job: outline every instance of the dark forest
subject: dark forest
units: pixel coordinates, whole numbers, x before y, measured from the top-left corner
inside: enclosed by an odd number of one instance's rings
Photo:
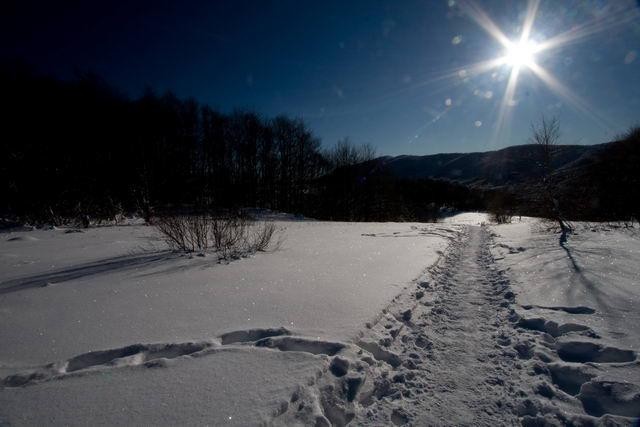
[[[86,73],[69,82],[36,74],[24,65],[3,66],[0,81],[4,102],[1,168],[2,196],[0,211],[5,220],[57,224],[85,218],[110,221],[120,215],[137,213],[147,218],[169,212],[221,211],[248,208],[262,208],[331,220],[366,221],[409,220],[434,221],[444,212],[459,210],[490,210],[511,215],[546,215],[537,195],[538,181],[493,187],[433,179],[408,179],[395,176],[383,166],[370,146],[352,144],[346,139],[326,149],[303,120],[286,116],[264,117],[252,111],[219,112],[193,99],[182,99],[169,92],[160,95],[150,88],[139,99],[129,99],[98,76]],[[567,218],[599,220],[638,218],[638,188],[639,132],[631,130],[617,142],[608,144],[580,168],[555,172],[550,178]]]

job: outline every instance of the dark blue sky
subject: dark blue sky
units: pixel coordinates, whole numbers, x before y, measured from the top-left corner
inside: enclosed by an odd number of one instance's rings
[[[543,114],[560,117],[563,143],[603,143],[640,120],[640,13],[634,0],[541,1],[530,38],[539,43],[574,28],[572,35],[582,37],[536,55],[535,61],[564,86],[557,91],[523,66],[512,99],[505,108],[504,128],[496,128],[511,67],[505,64],[479,74],[468,65],[503,55],[504,48],[469,15],[468,4],[459,0],[425,1],[262,1],[127,2],[91,1],[45,2],[17,2],[3,10],[1,54],[7,57],[22,57],[40,70],[68,78],[77,70],[95,72],[134,98],[148,85],[192,97],[224,111],[247,107],[269,116],[281,113],[303,117],[327,146],[348,135],[354,143],[372,143],[380,154],[423,154],[458,151],[482,151],[526,142],[530,124]],[[492,1],[476,3],[510,39],[518,38],[527,9],[526,1]]]

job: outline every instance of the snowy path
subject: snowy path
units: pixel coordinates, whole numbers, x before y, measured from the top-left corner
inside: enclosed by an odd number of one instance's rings
[[[355,425],[442,425],[508,425],[517,423],[512,395],[515,391],[511,377],[517,359],[513,350],[508,348],[515,330],[510,320],[509,298],[513,298],[503,276],[495,270],[488,243],[490,238],[485,227],[469,226],[467,231],[452,243],[448,252],[417,286],[397,298],[376,324],[366,331],[357,344],[377,360],[365,356],[357,360],[346,358],[340,364],[333,361],[328,370],[334,374],[320,379],[313,389],[306,387],[298,393],[312,400],[304,405],[317,403],[323,409],[323,413],[334,426],[350,421]],[[295,404],[280,420],[286,424],[294,420],[310,422],[295,415]],[[350,366],[353,374],[341,373],[340,365]],[[335,380],[335,371],[344,376],[346,380]],[[340,404],[345,396],[354,403]],[[354,393],[354,383],[361,386]]]
[[[409,370],[403,374],[414,377],[403,386],[404,403],[397,406],[391,401],[381,400],[376,408],[384,417],[391,412],[391,421],[409,421],[417,425],[432,425],[444,422],[455,424],[492,425],[516,422],[509,406],[509,388],[506,383],[513,368],[513,358],[501,355],[501,347],[510,344],[509,334],[514,332],[507,319],[509,314],[503,293],[504,280],[493,268],[493,260],[489,252],[487,230],[473,225],[469,229],[467,238],[459,242],[435,273],[427,288],[431,294],[427,300],[413,308],[411,318],[415,320],[407,325],[396,346],[403,351],[409,351],[408,358],[422,361],[417,370]]]

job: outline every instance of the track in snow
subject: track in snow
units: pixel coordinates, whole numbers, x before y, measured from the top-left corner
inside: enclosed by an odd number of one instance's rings
[[[325,372],[319,372],[316,383],[302,386],[274,420],[274,424],[298,422],[320,425],[393,425],[443,425],[493,425],[514,424],[518,422],[514,399],[516,379],[512,377],[518,357],[513,345],[516,332],[512,324],[518,319],[510,308],[513,297],[506,280],[495,268],[489,249],[490,236],[485,228],[473,226],[468,228],[451,245],[448,252],[423,280],[396,299],[375,324],[369,326],[357,343],[360,350],[351,355],[333,358]]]

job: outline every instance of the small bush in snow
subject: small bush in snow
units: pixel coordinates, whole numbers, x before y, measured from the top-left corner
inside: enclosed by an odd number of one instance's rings
[[[196,252],[198,251],[205,252],[209,249],[210,237],[209,238],[211,225],[209,218],[205,216],[167,216],[156,219],[155,225],[158,230],[164,236],[165,240],[170,247],[176,250],[180,250],[186,252]]]
[[[507,224],[512,222],[512,215],[505,212],[493,212],[491,213],[490,214],[490,220],[495,223],[500,224]]]
[[[501,224],[511,223],[514,211],[514,208],[516,201],[512,193],[500,191],[491,195],[488,201],[487,211],[488,211],[490,220],[494,223]]]
[[[202,253],[212,250],[218,253],[221,259],[230,259],[242,257],[260,251],[265,251],[271,247],[278,248],[280,240],[274,243],[274,238],[278,231],[274,224],[266,222],[256,223],[243,217],[216,217],[208,215],[180,215],[178,216],[164,216],[156,219],[153,224],[163,236],[166,242],[172,249],[189,253],[197,252]]]

